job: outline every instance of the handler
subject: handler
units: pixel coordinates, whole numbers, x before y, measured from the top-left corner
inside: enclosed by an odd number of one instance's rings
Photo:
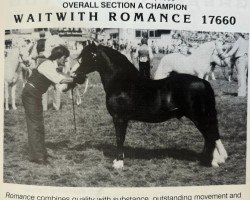
[[[80,79],[84,77],[71,78],[58,73],[56,69],[60,65],[64,65],[68,58],[70,53],[68,49],[64,46],[58,46],[53,49],[48,59],[38,65],[37,68],[33,69],[32,75],[29,78],[23,90],[22,97],[22,101],[24,106],[27,125],[28,134],[29,156],[30,161],[35,162],[41,164],[46,164],[48,155],[45,146],[45,139],[44,120],[43,115],[42,96],[47,90],[51,84],[61,84],[63,90],[66,85],[69,89],[70,84],[71,86],[75,83],[80,83],[84,81]]]
[[[236,40],[232,48],[228,53],[224,53],[224,54],[220,56],[224,59],[228,57],[234,56],[235,58],[235,64],[237,72],[238,86],[238,96],[241,97],[245,97],[247,88],[246,86],[247,84],[247,77],[246,77],[248,65],[248,42],[245,38],[243,34],[239,33],[235,33],[234,36]]]
[[[153,58],[153,55],[152,50],[148,45],[148,39],[146,38],[142,38],[141,40],[141,44],[142,44],[137,50],[135,57],[138,57],[139,61],[139,72],[145,77],[150,78],[150,60],[154,59]]]

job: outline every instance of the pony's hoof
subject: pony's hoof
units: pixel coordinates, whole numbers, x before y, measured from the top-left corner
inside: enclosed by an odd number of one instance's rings
[[[216,167],[215,168],[220,166],[220,165],[225,163],[225,159],[221,156],[218,157],[213,159],[211,163],[212,167]]]
[[[212,167],[219,167],[219,165],[225,163],[226,160],[228,156],[227,155],[226,151],[225,151],[223,147],[223,149],[219,148],[219,145],[215,145],[217,146],[214,150],[213,155],[213,159],[211,163]]]
[[[213,166],[211,167],[218,168],[219,166],[219,165],[217,161],[213,160],[211,164]]]
[[[61,110],[60,109],[60,107],[53,106],[53,109],[57,111]]]
[[[14,105],[12,109],[14,110],[17,110],[17,107],[15,106]]]
[[[55,105],[57,104],[53,103],[53,107],[56,111],[60,110],[60,105]]]
[[[212,163],[213,161],[219,164],[221,163],[225,163],[225,159],[221,156],[217,148],[214,149],[213,158],[213,160]]]
[[[212,167],[216,167],[215,168],[219,167],[219,164],[223,163],[223,159],[221,159],[221,157],[217,149],[215,148],[213,155],[213,159],[211,163]]]
[[[124,165],[124,161],[122,160],[116,160],[116,158],[113,162],[113,167],[116,169],[122,169]]]
[[[225,150],[224,146],[221,141],[222,140],[217,140],[216,143],[216,148],[215,148],[219,155],[220,161],[221,159],[223,164],[228,157],[227,151]]]
[[[81,99],[77,99],[76,104],[79,106],[82,102],[82,100]]]
[[[225,151],[219,152],[220,154],[220,156],[223,161],[223,163],[227,160],[228,156],[227,152]]]

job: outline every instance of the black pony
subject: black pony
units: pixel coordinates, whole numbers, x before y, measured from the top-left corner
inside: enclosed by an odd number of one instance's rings
[[[174,73],[170,77],[160,80],[151,80],[143,77],[124,55],[111,48],[93,43],[88,45],[84,48],[79,56],[80,65],[75,74],[80,77],[95,71],[99,72],[104,89],[106,93],[106,105],[109,112],[112,117],[116,132],[117,148],[117,157],[114,161],[114,167],[119,168],[123,167],[123,162],[124,156],[123,149],[128,121],[133,120],[147,122],[162,122],[174,117],[179,118],[185,116],[192,120],[195,125],[203,135],[205,140],[204,157],[204,161],[208,164],[217,167],[227,159],[227,153],[220,140],[214,94],[213,90],[208,82],[191,75]]]

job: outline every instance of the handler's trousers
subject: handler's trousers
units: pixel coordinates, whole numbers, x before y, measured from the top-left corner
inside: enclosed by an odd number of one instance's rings
[[[235,64],[237,71],[238,87],[238,96],[240,97],[244,97],[246,96],[247,86],[247,75],[248,59],[246,53],[245,55],[238,58],[237,59]]]
[[[47,152],[45,146],[45,139],[44,120],[43,115],[42,98],[42,94],[38,90],[27,83],[24,88],[23,90],[22,97],[22,101],[24,106],[27,125],[28,136],[29,156],[30,161],[42,163],[42,162],[46,161],[47,156]]]

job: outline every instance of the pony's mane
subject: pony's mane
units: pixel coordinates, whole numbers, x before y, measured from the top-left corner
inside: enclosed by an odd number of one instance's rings
[[[121,69],[128,71],[133,71],[133,73],[138,73],[138,71],[134,65],[127,59],[127,57],[118,51],[109,47],[103,46],[104,45],[100,45],[97,47],[104,51],[107,56],[112,59],[113,64],[117,66]]]
[[[107,61],[108,62],[112,63],[112,66],[118,70],[123,73],[123,75],[136,78],[137,76],[141,74],[139,72],[133,64],[128,60],[126,56],[122,54],[118,51],[109,47],[101,45],[100,45],[93,47],[91,43],[84,48],[77,58],[78,59],[82,58],[85,54],[86,52],[91,51],[92,51],[92,48],[97,48],[97,51],[101,53],[103,52],[103,55],[102,55]]]

